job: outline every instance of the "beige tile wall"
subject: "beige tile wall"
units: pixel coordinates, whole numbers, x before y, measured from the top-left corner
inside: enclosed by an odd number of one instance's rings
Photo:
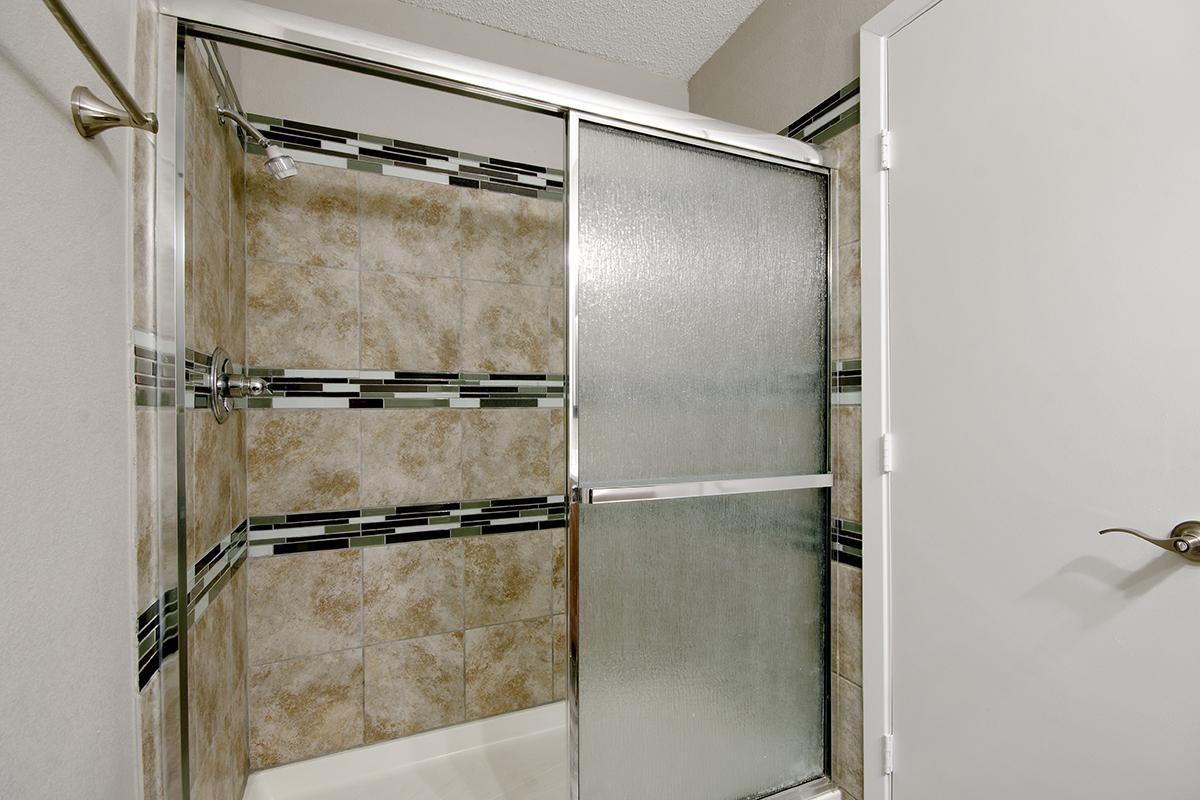
[[[162,715],[161,676],[157,672],[140,691],[138,696],[140,753],[142,796],[143,800],[157,800],[163,796],[163,752],[161,731]]]
[[[561,599],[563,530],[553,530],[446,539],[334,551],[257,557],[248,561],[248,616],[251,767],[256,769],[545,703],[563,696],[565,681],[562,633],[566,631]]]
[[[245,363],[245,290],[243,162],[241,145],[231,126],[220,126],[215,110],[218,94],[193,42],[188,43],[185,56],[187,81],[184,112],[186,128],[185,234],[188,245],[185,257],[187,346],[204,354],[223,346],[235,363]],[[192,797],[196,800],[232,800],[240,797],[248,772],[246,684],[246,573],[239,568],[225,587],[211,597],[209,606],[188,631],[189,768]],[[185,432],[187,495],[187,560],[191,564],[246,518],[245,415],[237,411],[220,425],[207,408],[186,411]]]
[[[563,531],[530,532],[253,558],[248,562],[250,749],[254,769],[549,702],[565,692],[564,642],[554,634],[565,629]],[[560,203],[304,164],[296,177],[279,183],[262,174],[258,157],[247,158],[247,359],[250,366],[417,371],[545,372],[562,369],[562,219]],[[251,515],[563,493],[564,413],[558,409],[429,409],[251,410],[247,417],[247,496]]]
[[[562,204],[484,190],[453,187],[326,166],[301,164],[298,176],[279,182],[262,171],[260,156],[246,156],[246,207],[248,363],[260,367],[371,369],[425,371],[547,372],[553,364],[562,369]]]
[[[862,798],[863,749],[862,734],[862,569],[836,562],[832,566],[833,660],[832,668],[833,777],[850,799]],[[835,281],[835,322],[832,333],[835,359],[861,359],[861,338],[860,260],[859,255],[860,197],[859,126],[855,125],[825,143],[839,155],[838,232],[838,264]],[[838,405],[833,408],[834,480],[831,515],[844,520],[862,522],[861,469],[861,405]]]
[[[136,606],[132,613],[139,614],[159,597],[160,534],[157,447],[157,409],[133,408],[135,435],[133,472],[135,521],[134,542]],[[156,330],[155,307],[154,254],[155,136],[135,134],[132,138],[131,179],[132,327],[152,333]],[[178,752],[166,752],[162,736],[163,706],[161,676],[157,671],[139,692],[138,702],[142,796],[145,800],[159,800],[163,797],[164,769],[169,767],[177,776]],[[144,107],[154,107],[157,84],[157,4],[151,0],[138,0],[135,6],[134,57],[131,90]]]
[[[536,408],[501,409],[419,409],[317,410],[261,409],[247,413],[247,473],[249,514],[259,515],[479,499],[563,494],[563,410]]]

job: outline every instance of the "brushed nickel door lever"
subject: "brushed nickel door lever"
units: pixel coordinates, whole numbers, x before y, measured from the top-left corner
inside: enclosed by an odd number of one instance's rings
[[[1200,521],[1191,520],[1180,523],[1174,527],[1167,538],[1163,539],[1155,538],[1135,529],[1127,528],[1112,528],[1101,530],[1100,535],[1115,532],[1124,533],[1134,536],[1162,549],[1173,552],[1190,561],[1200,562]]]

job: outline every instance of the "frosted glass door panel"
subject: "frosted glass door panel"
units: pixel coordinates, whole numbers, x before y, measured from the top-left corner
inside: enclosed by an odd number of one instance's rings
[[[825,658],[826,504],[825,489],[581,506],[578,591],[579,633],[578,672],[580,797],[584,800],[638,799],[673,800],[728,800],[760,795],[824,774],[825,702],[828,668]]]
[[[614,482],[671,481],[710,476],[827,473],[827,371],[826,176],[588,123],[579,124],[577,350],[579,477],[586,486]]]

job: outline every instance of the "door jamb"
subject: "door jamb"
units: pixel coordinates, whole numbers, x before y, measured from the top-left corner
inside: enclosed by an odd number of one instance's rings
[[[889,385],[888,256],[888,169],[882,164],[882,134],[888,130],[889,152],[892,138],[888,125],[888,40],[942,0],[895,0],[861,27],[860,40],[861,250],[862,404],[863,624],[863,800],[892,800],[894,793],[895,748],[892,695],[892,595],[890,505],[892,463],[884,472],[883,437],[890,433]]]

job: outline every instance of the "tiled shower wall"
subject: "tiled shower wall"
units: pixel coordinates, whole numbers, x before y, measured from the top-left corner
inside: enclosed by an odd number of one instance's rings
[[[860,393],[851,391],[840,393],[846,401],[833,408],[835,451],[833,507],[837,555],[833,565],[834,667],[833,687],[834,743],[834,778],[854,799],[862,796],[863,745],[862,738],[862,603],[861,530],[862,510],[861,483],[861,400],[855,403],[848,397]],[[855,124],[828,142],[840,155],[839,228],[835,360],[853,366],[861,364],[860,321],[859,194],[859,127]]]
[[[564,695],[565,594],[563,586],[562,216],[561,201],[400,177],[345,167],[301,162],[298,176],[277,182],[261,170],[261,156],[246,156],[247,365],[270,379],[277,395],[247,408],[249,734],[251,767],[260,768],[549,702]]]
[[[130,398],[133,409],[135,447],[133,469],[135,492],[133,506],[135,513],[134,552],[136,595],[134,646],[138,657],[139,679],[138,707],[143,800],[160,800],[165,783],[178,783],[177,774],[167,775],[166,765],[177,748],[163,743],[163,681],[159,670],[161,625],[159,619],[160,511],[162,500],[159,487],[157,434],[163,412],[156,407],[138,405],[135,386]],[[155,136],[137,135],[132,137],[131,213],[132,217],[132,340],[153,344],[156,329],[154,237],[155,191]],[[158,12],[156,0],[138,0],[135,7],[134,64],[131,90],[138,101],[150,109],[156,105],[157,74],[156,47]]]
[[[174,343],[170,308],[163,306],[171,290],[157,279],[155,256],[155,138],[133,137],[133,274],[132,333],[134,389],[137,611],[135,615],[140,687],[142,794],[145,798],[176,797],[182,793],[178,628],[189,624],[188,681],[190,788],[194,799],[239,797],[248,771],[245,694],[244,575],[227,545],[245,517],[244,427],[238,417],[219,428],[206,408],[187,410],[182,443],[186,460],[189,582],[182,603],[175,589],[176,486],[164,477],[173,472],[175,429]],[[184,313],[188,349],[199,356],[221,343],[239,363],[244,358],[244,279],[241,145],[235,135],[216,121],[216,89],[194,44],[186,49],[187,81],[182,111],[187,130],[185,158],[189,166],[184,195],[184,233],[188,242],[187,277],[190,295]],[[155,103],[158,5],[149,1],[137,3],[135,92],[151,108]]]
[[[837,269],[835,274],[833,339],[834,385],[832,424],[834,467],[834,483],[832,493],[832,616],[832,754],[833,778],[850,800],[863,797],[862,686],[862,642],[861,335],[860,262],[860,128],[858,122],[858,83],[857,79],[801,117],[780,133],[823,145],[831,150],[839,165],[837,248]]]
[[[241,565],[244,549],[239,546],[246,513],[245,417],[235,411],[220,425],[207,407],[189,407],[185,413],[187,504],[187,562],[189,566],[188,603],[187,696],[191,797],[197,800],[239,798],[248,773],[246,689],[246,571]],[[243,161],[242,148],[233,126],[221,125],[215,112],[217,100],[216,86],[194,41],[189,41],[186,50],[185,126],[186,344],[200,362],[218,346],[225,349],[234,363],[244,364],[246,347]]]
[[[139,140],[134,149],[134,392],[136,429],[138,610],[144,797],[178,797],[181,759],[175,645],[177,624],[188,626],[189,783],[194,798],[239,798],[250,769],[548,702],[565,695],[563,444],[561,172],[430,148],[430,175],[402,154],[396,164],[419,181],[382,174],[377,157],[336,168],[306,162],[298,176],[280,184],[261,173],[261,157],[244,154],[234,130],[216,120],[216,89],[200,49],[188,43],[183,117],[187,127],[185,205],[188,389],[182,446],[186,448],[187,592],[177,615],[174,590],[159,595],[175,568],[175,487],[156,480],[174,437],[174,343],[154,274],[154,139]],[[276,395],[243,405],[218,426],[200,385],[210,352],[219,345],[239,368],[266,376]],[[139,52],[153,54],[155,10],[148,1],[139,11]],[[155,65],[149,56],[134,70],[137,87],[152,95]]]

